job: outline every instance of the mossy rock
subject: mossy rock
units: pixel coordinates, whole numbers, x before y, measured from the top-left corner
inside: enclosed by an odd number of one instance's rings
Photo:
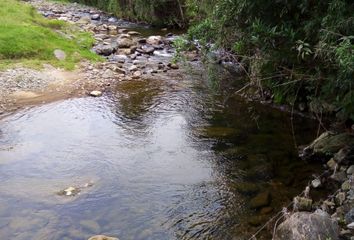
[[[349,147],[354,148],[354,135],[347,133],[335,134],[332,132],[326,132],[321,135],[307,147],[303,150],[302,157],[321,156],[326,156],[331,157],[341,149],[345,147]]]

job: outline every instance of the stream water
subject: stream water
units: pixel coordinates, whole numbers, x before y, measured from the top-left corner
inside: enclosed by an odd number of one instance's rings
[[[248,239],[257,228],[302,190],[317,168],[298,159],[294,139],[299,144],[306,144],[314,138],[314,122],[305,118],[295,117],[293,133],[289,114],[267,106],[247,102],[233,95],[235,79],[222,82],[222,74],[202,70],[175,78],[121,81],[99,98],[86,97],[69,99],[24,109],[0,120],[0,240],[82,240],[98,234],[116,236],[123,240],[210,239],[220,240],[237,239]],[[250,201],[255,195],[267,191],[271,193],[271,201],[266,208],[250,209]],[[82,189],[79,195],[73,196],[62,196],[57,193],[71,186]],[[140,33],[151,34],[151,29],[140,29]]]
[[[258,192],[268,190],[272,195],[271,207],[277,210],[304,187],[314,167],[297,159],[292,135],[289,115],[269,107],[245,102],[236,97],[230,97],[231,88],[213,87],[203,77],[177,79],[142,81],[136,80],[118,83],[114,90],[99,98],[88,97],[71,99],[26,109],[0,120],[0,239],[30,239],[73,240],[86,239],[99,233],[116,236],[122,239],[247,239],[256,229],[248,222],[258,216],[263,222],[274,213],[263,214],[249,208],[249,201]],[[296,138],[299,143],[305,143],[313,137],[313,122],[299,117],[295,122]],[[70,186],[83,186],[87,183],[93,183],[93,187],[83,188],[79,196],[58,196],[57,192]]]

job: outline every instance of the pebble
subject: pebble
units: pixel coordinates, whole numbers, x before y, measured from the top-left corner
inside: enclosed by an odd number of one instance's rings
[[[169,67],[172,69],[179,69],[179,66],[177,64],[173,63],[169,63],[168,66]]]
[[[61,61],[65,60],[66,59],[66,55],[65,52],[59,49],[55,49],[57,50],[54,50],[54,54],[57,59]]]
[[[351,184],[349,180],[345,181],[341,186],[341,189],[344,191],[349,191],[351,188]]]
[[[118,238],[114,237],[107,236],[103,235],[95,235],[97,236],[93,236],[88,239],[89,240],[119,240]]]
[[[321,186],[321,180],[319,179],[314,179],[311,183],[311,184],[313,188],[317,188]]]
[[[347,228],[354,230],[354,222],[353,222],[349,224],[348,223]]]
[[[335,198],[336,204],[340,206],[343,205],[344,202],[346,198],[346,194],[343,192],[339,192],[336,196]]]
[[[327,166],[332,170],[334,170],[336,168],[337,164],[333,158],[332,158],[327,162]]]
[[[90,92],[90,96],[97,97],[98,97],[102,96],[102,92],[97,90],[92,91]]]
[[[350,175],[354,174],[354,165],[352,165],[347,169],[346,173],[349,175]]]
[[[137,71],[138,69],[138,67],[134,65],[133,65],[127,69],[132,72],[134,71]]]

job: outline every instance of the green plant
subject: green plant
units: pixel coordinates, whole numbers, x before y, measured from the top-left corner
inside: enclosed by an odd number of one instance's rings
[[[354,30],[354,16],[353,18],[354,4],[348,0],[336,0],[314,1],[301,0],[295,1],[280,0],[274,1],[250,0],[218,0],[211,2],[204,0],[189,0],[189,5],[193,7],[191,16],[196,19],[188,33],[191,39],[197,39],[208,50],[211,43],[217,48],[223,49],[233,55],[235,59],[243,63],[253,84],[259,86],[261,90],[268,89],[274,93],[275,101],[285,103],[294,104],[299,102],[306,103],[310,106],[321,106],[312,109],[321,112],[339,113],[354,120],[353,98]],[[201,19],[197,18],[199,10],[199,16],[205,16]],[[324,104],[311,104],[320,101]]]
[[[90,51],[94,41],[93,37],[88,33],[79,31],[72,26],[62,21],[54,20],[47,20],[36,12],[35,9],[28,5],[14,0],[2,0],[0,3],[0,59],[2,68],[10,64],[21,62],[30,65],[40,65],[44,62],[69,69],[73,69],[76,63],[83,59],[98,60],[101,58]],[[55,49],[61,49],[68,55],[64,61],[60,61],[56,59],[53,53]]]

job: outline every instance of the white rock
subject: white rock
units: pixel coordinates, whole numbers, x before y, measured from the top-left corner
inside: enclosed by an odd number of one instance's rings
[[[147,38],[146,41],[147,43],[153,45],[157,45],[161,43],[162,41],[162,37],[160,36],[151,36]]]
[[[351,165],[347,170],[347,174],[349,175],[354,174],[354,165]]]
[[[65,52],[59,49],[55,49],[57,50],[54,50],[54,54],[57,59],[61,61],[65,60],[66,59],[66,55]]]
[[[119,240],[118,238],[106,236],[104,235],[97,235],[92,237],[91,237],[87,240]]]
[[[90,96],[97,97],[98,97],[102,96],[102,92],[97,90],[93,91],[91,91],[90,94]]]
[[[320,179],[314,179],[311,183],[311,184],[313,188],[317,188],[321,186],[321,182]]]
[[[133,64],[130,68],[129,66],[129,71],[134,72],[132,71],[137,71],[138,69],[138,67],[134,65]]]
[[[348,223],[347,228],[354,230],[354,222],[353,222],[349,224]]]

